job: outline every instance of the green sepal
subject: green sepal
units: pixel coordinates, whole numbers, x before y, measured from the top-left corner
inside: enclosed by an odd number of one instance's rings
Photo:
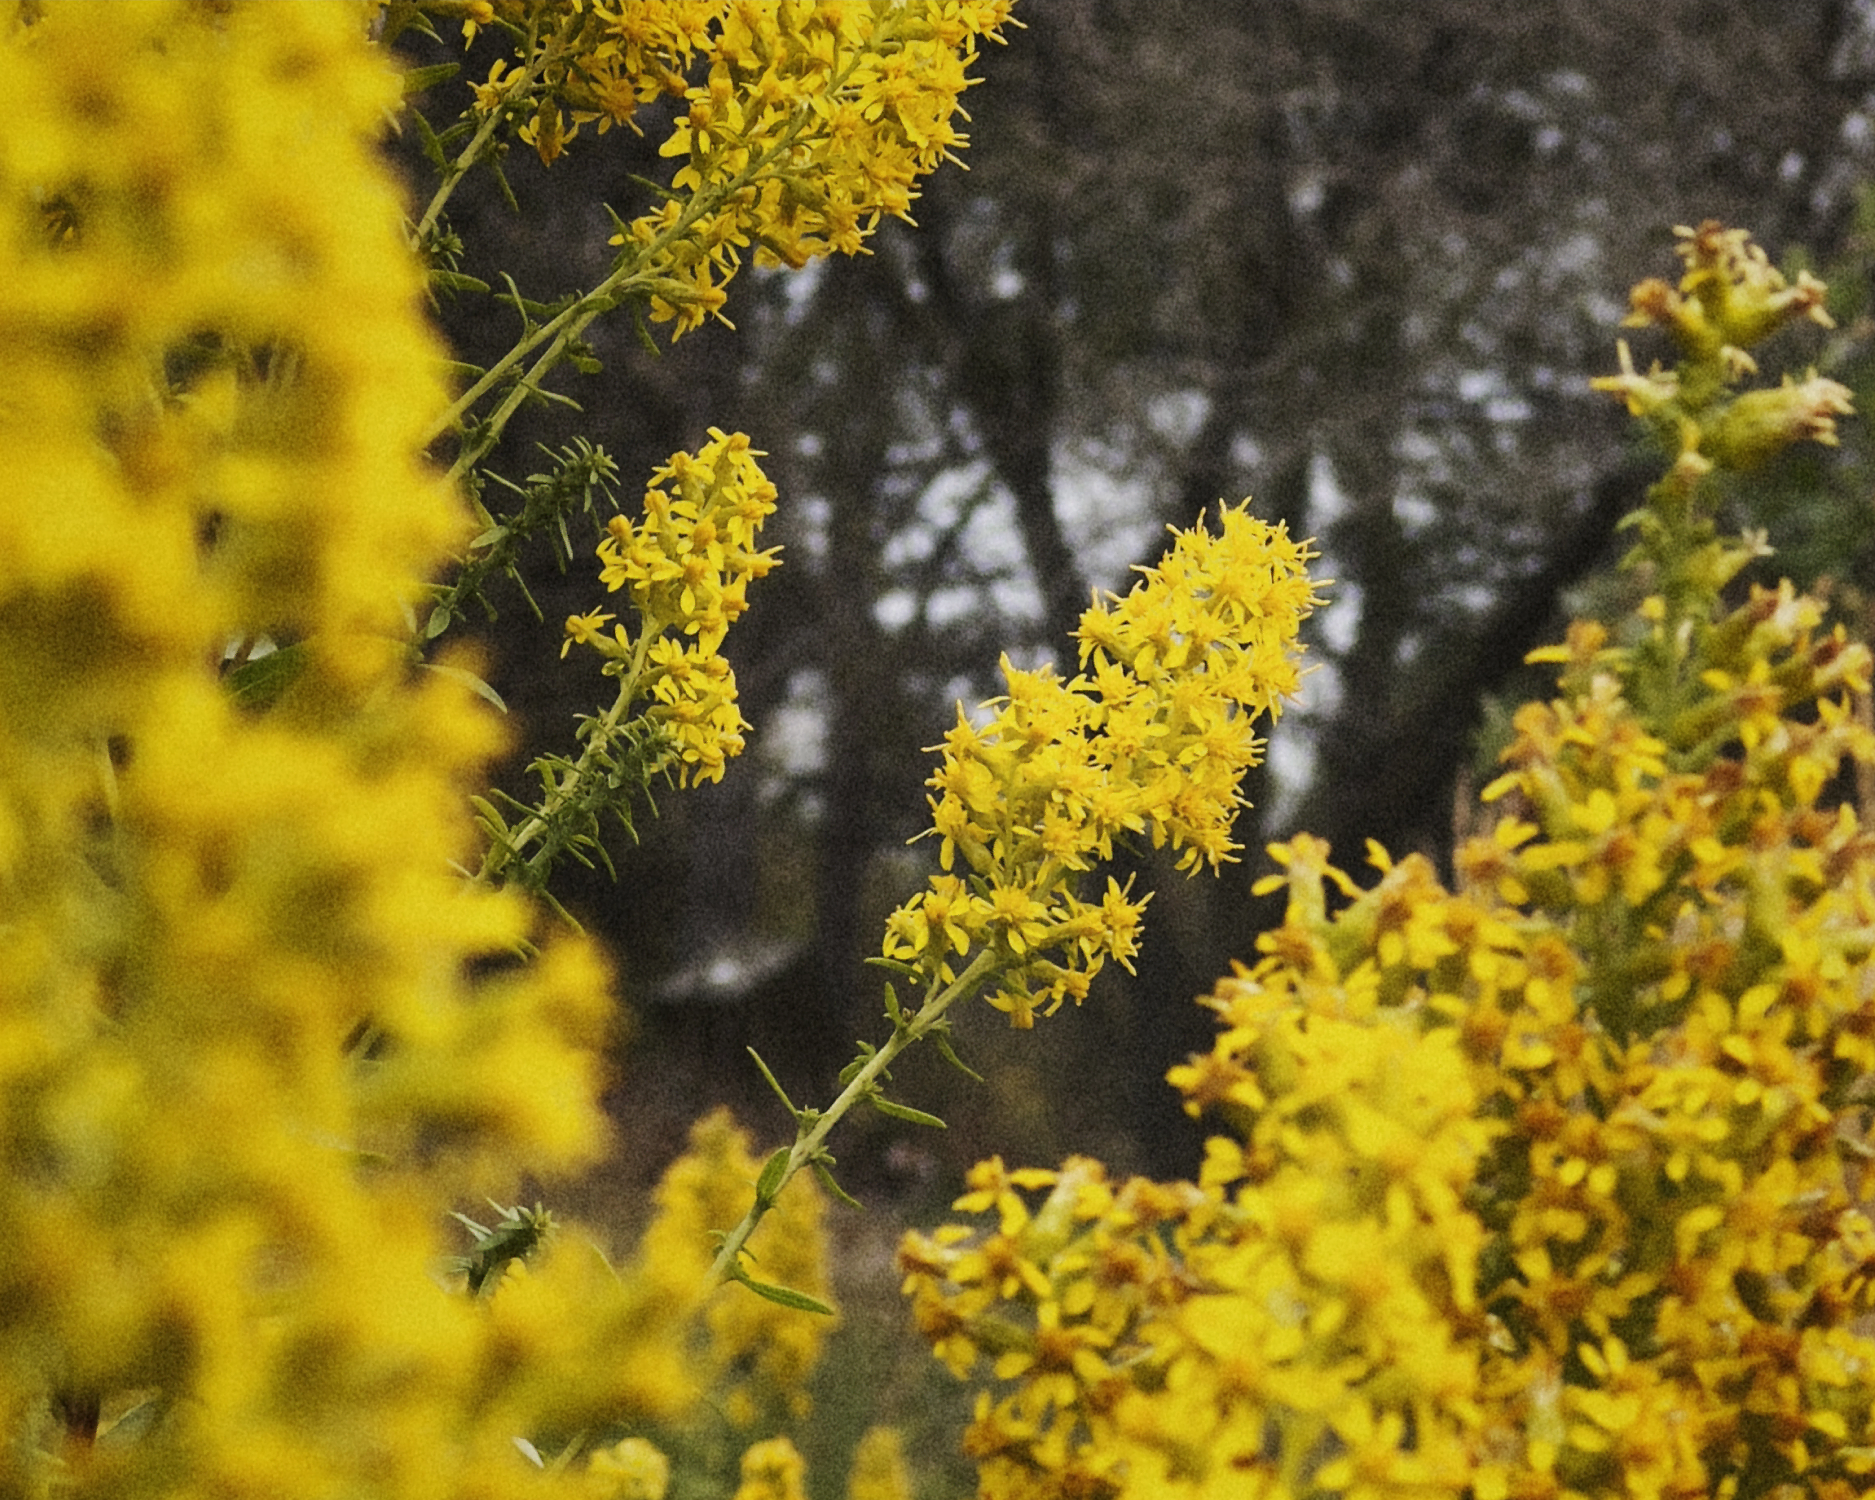
[[[887,1099],[882,1094],[874,1093],[868,1097],[874,1108],[889,1117],[936,1129],[948,1129],[946,1122],[934,1115]]]
[[[784,1182],[792,1147],[783,1146],[776,1149],[766,1161],[756,1186],[757,1203],[765,1207],[773,1203]]]

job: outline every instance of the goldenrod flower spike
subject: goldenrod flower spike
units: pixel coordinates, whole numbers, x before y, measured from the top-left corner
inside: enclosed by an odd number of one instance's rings
[[[1114,838],[1137,835],[1181,853],[1180,868],[1216,867],[1236,853],[1229,836],[1244,772],[1260,759],[1262,742],[1251,727],[1261,714],[1274,719],[1299,684],[1297,629],[1319,601],[1306,570],[1310,549],[1250,515],[1246,505],[1222,508],[1217,534],[1200,525],[1175,535],[1174,548],[1127,596],[1094,603],[1078,631],[1082,672],[1066,683],[1050,671],[1026,672],[1002,662],[1008,692],[982,729],[962,714],[943,748],[943,763],[928,782],[942,873],[889,919],[883,955],[933,983],[954,979],[958,961],[982,946],[994,954],[1000,979],[989,1000],[1022,1028],[1071,999],[1078,1004],[1108,957],[1130,968],[1145,898],[1109,879],[1098,902],[1081,892],[1078,877],[1111,856]]]

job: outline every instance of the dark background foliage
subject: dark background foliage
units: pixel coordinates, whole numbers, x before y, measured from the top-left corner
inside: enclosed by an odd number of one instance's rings
[[[1305,827],[1354,866],[1368,837],[1444,860],[1502,706],[1542,687],[1519,663],[1596,592],[1650,471],[1619,408],[1586,388],[1605,369],[1631,282],[1670,270],[1670,226],[1716,216],[1837,277],[1842,307],[1859,316],[1869,275],[1858,207],[1874,126],[1870,22],[1845,0],[1425,0],[1421,3],[1026,0],[1009,46],[983,58],[965,172],[946,166],[915,205],[919,228],[884,227],[866,257],[734,282],[729,317],[653,357],[625,316],[595,331],[604,371],[568,387],[585,414],[546,406],[516,422],[494,466],[517,479],[540,465],[531,445],[585,433],[619,459],[629,508],[652,467],[714,426],[751,433],[783,495],[774,527],[787,553],[728,642],[755,734],[722,786],[660,796],[660,816],[614,842],[619,880],[570,870],[557,889],[616,951],[638,1032],[621,1050],[614,1098],[631,1172],[655,1167],[704,1103],[727,1098],[761,1120],[751,1040],[799,1099],[824,1098],[854,1039],[877,1029],[879,923],[925,871],[923,778],[956,702],[994,693],[997,653],[1069,665],[1067,639],[1091,588],[1124,588],[1127,567],[1157,555],[1163,528],[1242,495],[1321,545],[1333,603],[1316,622],[1305,702],[1285,719],[1240,829],[1243,863],[1187,883],[1147,850],[1132,857],[1155,898],[1138,978],[1104,977],[1085,1009],[1009,1034],[988,1011],[965,1018],[958,1045],[990,1078],[980,1087],[920,1058],[902,1070],[900,1094],[953,1120],[947,1138],[881,1119],[843,1134],[852,1186],[919,1210],[953,1195],[961,1165],[990,1150],[1037,1163],[1091,1150],[1121,1170],[1188,1173],[1197,1135],[1159,1079],[1210,1031],[1192,1000],[1280,914],[1249,895],[1265,841]],[[605,202],[630,218],[661,166],[650,137],[582,135],[553,169],[509,158],[519,217],[484,177],[458,193],[450,214],[480,276],[505,269],[536,298],[595,283],[607,264]],[[557,661],[560,619],[603,598],[586,558],[556,579],[543,553],[542,624],[513,595],[487,633],[496,681],[529,748],[569,744],[573,714],[607,697],[592,663]],[[1856,609],[1875,576],[1861,443],[1783,471],[1747,515],[1788,542],[1781,562]],[[441,309],[462,358],[491,359],[513,339],[513,312],[468,296]],[[1867,338],[1856,315],[1836,335],[1778,351],[1860,383]],[[437,120],[465,101],[461,79],[418,101]],[[485,36],[466,63],[480,77],[497,54]]]

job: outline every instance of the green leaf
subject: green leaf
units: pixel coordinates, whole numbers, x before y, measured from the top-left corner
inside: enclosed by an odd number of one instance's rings
[[[841,1088],[851,1082],[876,1053],[876,1047],[862,1040],[857,1043],[859,1054],[841,1070],[837,1081]]]
[[[948,1026],[933,1029],[931,1035],[940,1053],[949,1063],[975,1081],[981,1084],[985,1081],[982,1077],[960,1059],[953,1047],[948,1034]]]
[[[302,673],[309,661],[305,643],[297,643],[249,660],[225,675],[224,682],[235,703],[246,710],[263,711],[273,705]]]
[[[640,175],[627,173],[627,177],[629,181],[648,190],[658,197],[667,201],[682,201],[682,195],[674,191],[670,187]],[[626,226],[613,214],[614,221],[623,232]],[[607,213],[612,213],[608,206]]]
[[[442,664],[425,662],[417,664],[425,670],[436,672],[459,682],[490,702],[503,713],[507,713],[506,705],[497,692],[479,676],[462,668]]]
[[[424,635],[425,640],[432,640],[444,633],[450,626],[453,621],[452,613],[447,606],[439,604],[433,609],[425,626]]]
[[[440,172],[447,172],[446,156],[438,137],[423,115],[413,108],[409,113],[417,129],[420,146],[426,159]]]
[[[872,1104],[879,1112],[896,1119],[937,1129],[948,1129],[945,1121],[935,1115],[889,1100],[877,1092],[869,1096]]]
[[[829,1169],[827,1161],[823,1159],[816,1159],[813,1164],[817,1176],[830,1194],[848,1206],[863,1211],[863,1205],[839,1185]]]
[[[886,1006],[886,1016],[896,1027],[903,1022],[903,1016],[902,1009],[894,986],[888,980],[884,986],[884,991]]]
[[[146,1436],[163,1412],[162,1398],[152,1397],[139,1402],[122,1413],[106,1427],[101,1427],[97,1439],[99,1445],[128,1445]]]
[[[487,293],[490,289],[489,284],[475,277],[460,273],[441,269],[433,269],[428,274],[431,285],[441,290],[455,292]]]
[[[454,77],[461,71],[459,63],[450,62],[412,69],[404,73],[402,81],[403,94],[407,98]],[[430,134],[426,125],[423,133]]]
[[[803,1113],[793,1103],[769,1068],[753,1047],[749,1045],[746,1049],[765,1079],[792,1116],[799,1122]]]
[[[495,179],[505,201],[511,211],[518,215],[522,213],[519,204],[502,168],[498,157],[492,155],[487,158],[487,164]]]
[[[908,978],[919,978],[919,970],[909,963],[881,956],[870,956],[862,960],[865,964],[884,968]]]
[[[835,1309],[811,1295],[793,1289],[754,1280],[745,1273],[739,1273],[733,1278],[760,1297],[787,1308],[829,1316],[835,1316]]]
[[[756,1196],[759,1203],[765,1206],[771,1204],[782,1187],[791,1153],[791,1147],[783,1146],[772,1153],[765,1164],[756,1187]]]

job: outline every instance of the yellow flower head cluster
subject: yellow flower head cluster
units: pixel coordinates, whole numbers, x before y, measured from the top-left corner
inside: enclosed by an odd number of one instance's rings
[[[622,0],[615,8],[598,7],[621,65],[636,72],[638,96],[680,93],[686,106],[660,153],[682,159],[673,181],[674,196],[612,238],[656,280],[650,310],[654,321],[674,320],[678,335],[721,313],[727,283],[751,251],[757,265],[800,266],[834,251],[854,255],[883,216],[908,218],[917,180],[966,142],[952,125],[980,37],[998,40],[1013,0],[844,0],[840,2],[726,0],[702,5]],[[685,86],[693,69],[703,78]]]
[[[1344,1012],[1300,1010],[1292,994],[1244,985],[1219,1001],[1241,1053],[1237,1069],[1260,1106],[1246,1141],[1213,1139],[1198,1184],[1111,1183],[1097,1163],[1077,1158],[1057,1172],[1006,1172],[998,1161],[976,1167],[958,1209],[996,1215],[996,1227],[971,1236],[960,1226],[908,1237],[899,1257],[917,1323],[955,1374],[966,1377],[985,1354],[997,1385],[981,1393],[965,1447],[979,1462],[986,1495],[1289,1494],[1388,1486],[1426,1494],[1459,1492],[1469,1475],[1464,1420],[1481,1395],[1477,1353],[1457,1331],[1479,1320],[1475,1266],[1484,1231],[1460,1201],[1493,1130],[1475,1117],[1470,1069],[1451,1032],[1426,1034],[1405,1014],[1377,1018],[1371,995]],[[1034,1212],[1020,1190],[1052,1188]],[[1201,1069],[1181,1086],[1202,1090],[1213,1079]]]
[[[901,1256],[919,1325],[954,1369],[988,1352],[1006,1389],[982,1393],[970,1441],[991,1495],[1472,1496],[1477,1500],[1645,1500],[1773,1494],[1847,1500],[1875,1489],[1875,1226],[1866,1207],[1875,1043],[1875,842],[1844,795],[1844,764],[1875,761],[1866,710],[1871,658],[1786,584],[1727,607],[1719,591],[1756,549],[1713,542],[1694,453],[1706,452],[1701,429],[1669,438],[1676,461],[1640,518],[1639,576],[1661,585],[1613,628],[1580,621],[1546,658],[1564,666],[1556,698],[1519,711],[1494,830],[1462,848],[1455,892],[1418,856],[1396,863],[1370,845],[1379,881],[1363,890],[1306,835],[1277,848],[1287,919],[1207,1001],[1221,1021],[1215,1048],[1172,1073],[1188,1104],[1223,1123],[1195,1186],[1110,1189],[1087,1163],[1040,1175],[980,1166],[959,1208],[997,1219],[908,1240]],[[1677,388],[1712,387],[1699,410],[1722,423],[1743,365],[1722,343],[1688,344]],[[1738,327],[1753,297],[1782,297],[1755,254],[1719,259]],[[1033,1214],[1019,1189],[1053,1185]]]
[[[680,451],[652,477],[639,523],[615,516],[598,548],[602,581],[610,592],[628,589],[640,623],[635,637],[617,625],[609,639],[602,631],[611,614],[598,611],[568,618],[562,656],[574,643],[591,645],[608,658],[608,674],[635,674],[652,701],[647,718],[669,736],[683,782],[721,780],[726,760],[744,748],[734,673],[719,651],[730,624],[747,610],[747,585],[779,565],[778,549],[756,550],[758,532],[775,507],[776,491],[762,471],[746,436],[710,429],[710,441],[694,455]]]
[[[1003,668],[1008,690],[991,721],[979,729],[962,712],[946,740],[942,764],[928,782],[943,871],[888,919],[884,956],[946,981],[976,945],[990,944],[1003,960],[1000,987],[991,1002],[1024,1028],[1071,997],[1078,1003],[1108,957],[1131,967],[1144,902],[1110,877],[1101,900],[1083,900],[1076,879],[1113,853],[1114,838],[1137,833],[1182,852],[1183,870],[1231,858],[1230,823],[1242,799],[1240,782],[1262,747],[1251,726],[1260,713],[1274,718],[1297,685],[1296,633],[1318,600],[1306,572],[1310,549],[1248,514],[1247,504],[1221,510],[1220,530],[1177,532],[1173,549],[1128,594],[1087,610],[1078,633],[1082,672],[1065,684],[1053,672]]]

